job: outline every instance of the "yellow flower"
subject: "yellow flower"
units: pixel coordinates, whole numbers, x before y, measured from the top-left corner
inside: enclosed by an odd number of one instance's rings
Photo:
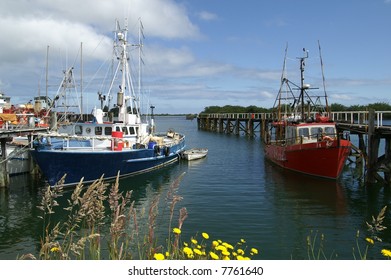
[[[173,233],[177,234],[181,234],[181,229],[177,228],[173,228]]]
[[[219,246],[217,245],[219,244],[218,241],[213,241],[212,244],[213,247]]]
[[[188,247],[184,247],[183,250],[184,253],[188,255],[191,254],[193,254],[193,250],[192,249]]]
[[[219,259],[218,255],[213,252],[210,252],[209,255],[210,255],[212,259],[216,260],[220,260]]]
[[[243,255],[245,254],[243,253],[245,253],[243,249],[238,249],[237,252],[238,254]]]
[[[193,250],[195,254],[199,255],[203,255],[202,254],[201,250],[197,249],[195,249]]]
[[[225,256],[224,255],[223,260],[229,260],[231,259],[227,256]]]
[[[57,252],[61,250],[57,247],[54,247],[49,250],[52,252]]]
[[[391,251],[387,249],[382,249],[381,252],[383,256],[390,258],[391,256]]]
[[[202,235],[204,239],[209,239],[209,235],[207,233],[203,232]]]
[[[374,240],[368,237],[365,239],[365,240],[372,245],[374,245]]]
[[[171,256],[170,255],[170,254],[167,250],[165,253],[166,258],[167,257]]]
[[[185,247],[188,247],[188,243],[186,242],[183,243]]]
[[[229,252],[225,250],[221,252],[223,254],[221,255],[228,256],[230,255],[230,252]]]
[[[234,247],[230,244],[226,242],[223,242],[222,245],[228,249],[231,249],[231,251]]]
[[[164,260],[165,258],[165,256],[161,253],[155,253],[154,256],[155,259],[158,260]]]
[[[194,258],[194,254],[188,254],[187,257],[189,259],[193,259]]]
[[[258,254],[258,250],[256,248],[252,248],[251,251],[251,253],[256,254]]]
[[[241,239],[240,241],[241,243],[245,243],[247,242],[243,239]]]
[[[221,251],[227,251],[227,248],[226,247],[222,245],[218,245],[215,249]]]
[[[196,239],[192,238],[191,241],[193,244],[198,244],[198,241]]]

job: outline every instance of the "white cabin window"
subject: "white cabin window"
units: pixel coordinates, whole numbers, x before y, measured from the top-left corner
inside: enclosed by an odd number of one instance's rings
[[[76,125],[74,129],[75,134],[77,135],[81,135],[82,133],[82,126],[78,125]]]
[[[292,144],[296,142],[296,136],[297,138],[296,129],[293,127],[289,127],[288,125],[286,132],[286,140],[287,144]]]
[[[335,132],[335,128],[333,127],[325,127],[325,131],[326,135],[328,135],[332,136],[336,134]]]
[[[303,127],[305,128],[299,128],[299,135],[300,137],[304,136],[302,137],[307,137],[308,139],[309,135],[309,128],[307,127]]]
[[[322,127],[312,127],[311,130],[311,137],[315,138],[321,136],[322,133],[324,132]]]
[[[111,135],[112,133],[112,128],[110,127],[105,127],[104,131],[105,135]]]
[[[102,135],[102,131],[103,131],[102,127],[95,127],[95,135]]]
[[[129,127],[129,131],[130,135],[132,135],[136,134],[135,131],[134,127]]]
[[[124,135],[128,135],[129,134],[128,131],[127,127],[122,127],[122,133],[123,131]]]

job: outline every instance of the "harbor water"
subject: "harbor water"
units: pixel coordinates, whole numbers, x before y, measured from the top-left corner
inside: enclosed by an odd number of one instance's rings
[[[160,117],[156,118],[157,132],[172,129],[185,134],[187,148],[208,148],[209,152],[206,158],[191,162],[183,161],[173,165],[150,173],[122,179],[120,183],[120,191],[133,190],[132,194],[138,213],[148,213],[148,209],[156,197],[160,197],[156,231],[157,243],[164,245],[167,237],[169,209],[165,200],[169,188],[176,179],[181,178],[177,192],[183,199],[176,204],[176,212],[184,206],[189,214],[182,227],[182,240],[186,241],[206,231],[212,240],[222,240],[232,244],[244,239],[248,248],[257,248],[260,253],[252,258],[272,260],[309,259],[307,242],[308,237],[318,250],[321,242],[324,254],[321,258],[342,260],[360,258],[358,250],[364,251],[368,244],[368,259],[384,259],[381,253],[381,248],[391,249],[391,229],[390,212],[388,207],[383,224],[388,228],[376,235],[383,240],[370,245],[364,239],[371,236],[366,222],[372,222],[372,216],[376,217],[384,206],[390,206],[390,190],[379,185],[365,186],[362,171],[353,164],[347,164],[341,177],[338,181],[318,179],[282,170],[265,159],[261,139],[215,133],[198,130],[196,120],[188,120],[182,117]],[[10,187],[0,189],[0,260],[13,260],[24,254],[30,253],[38,255],[43,230],[37,207],[41,200],[44,184],[41,179],[34,179],[29,176],[11,177]],[[65,203],[71,193],[69,189],[59,201]],[[56,212],[59,218],[66,213],[60,211]],[[173,226],[177,225],[176,214],[173,221]]]

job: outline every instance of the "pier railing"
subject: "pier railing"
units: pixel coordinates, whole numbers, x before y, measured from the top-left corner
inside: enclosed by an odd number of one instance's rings
[[[199,114],[198,118],[219,119],[244,120],[249,120],[253,119],[258,120],[272,120],[274,114],[270,113],[216,113],[212,114]],[[367,125],[368,121],[369,111],[336,111],[331,113],[331,119],[337,122],[355,124],[363,125]],[[375,111],[375,123],[376,127],[386,126],[383,121],[386,119],[391,119],[391,111]],[[316,112],[312,112],[311,115],[315,116]]]
[[[340,111],[338,112],[331,112],[331,117],[334,121],[353,124],[366,125],[368,124],[368,121],[369,111]],[[383,122],[384,119],[391,119],[391,111],[375,111],[375,126],[377,127],[386,126]]]

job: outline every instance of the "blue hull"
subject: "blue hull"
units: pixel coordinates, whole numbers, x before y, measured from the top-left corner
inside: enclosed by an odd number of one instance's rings
[[[66,174],[64,186],[76,185],[83,178],[83,183],[91,183],[103,175],[105,179],[114,179],[118,174],[122,177],[148,172],[161,167],[178,162],[180,153],[185,149],[185,143],[183,141],[178,144],[171,147],[169,153],[162,151],[157,154],[154,149],[128,149],[120,151],[75,151],[59,150],[41,149],[37,148],[31,150],[31,155],[40,168],[50,185],[53,186]]]

